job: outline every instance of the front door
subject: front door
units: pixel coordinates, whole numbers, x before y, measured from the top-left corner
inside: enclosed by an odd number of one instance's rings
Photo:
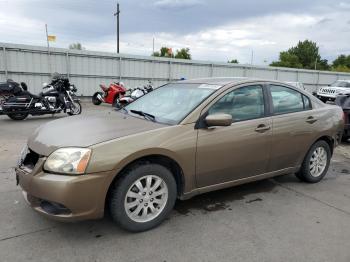
[[[196,160],[196,178],[198,187],[203,187],[262,174],[266,172],[270,155],[270,142],[272,131],[271,117],[266,117],[266,110],[264,100],[263,86],[259,85],[250,85],[231,90],[225,94],[209,108],[208,114],[222,113],[231,114],[233,119],[231,126],[223,127],[211,127],[198,129],[198,134]]]

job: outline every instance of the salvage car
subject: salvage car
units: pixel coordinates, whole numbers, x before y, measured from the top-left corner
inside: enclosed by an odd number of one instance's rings
[[[309,93],[282,82],[243,78],[211,78],[207,79],[188,80],[165,84],[116,112],[109,112],[104,115],[80,116],[52,121],[38,128],[30,138],[22,153],[16,172],[17,180],[23,191],[23,195],[32,208],[46,216],[63,221],[71,221],[101,218],[108,207],[114,221],[124,229],[135,232],[147,230],[159,225],[170,213],[177,199],[184,200],[203,193],[280,175],[295,173],[300,180],[310,183],[317,183],[326,175],[333,151],[341,138],[343,127],[343,113],[340,107],[323,103]]]
[[[350,94],[350,80],[338,80],[328,86],[318,88],[317,93],[317,97],[323,102],[331,101],[335,101],[336,97],[339,95],[345,95]]]

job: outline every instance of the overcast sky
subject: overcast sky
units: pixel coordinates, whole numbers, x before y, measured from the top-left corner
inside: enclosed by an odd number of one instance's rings
[[[309,39],[318,42],[322,57],[331,60],[341,53],[350,54],[350,0],[246,0],[242,1],[226,0],[120,0],[121,14],[121,53],[148,55],[152,54],[152,39],[155,38],[155,47],[167,46],[176,49],[184,47],[190,48],[194,60],[226,61],[235,57],[242,63],[250,63],[252,50],[254,53],[254,64],[265,64],[277,59],[280,51],[287,49],[301,40]],[[49,34],[57,35],[57,41],[51,45],[57,47],[65,47],[74,42],[81,42],[87,49],[111,52],[116,52],[116,20],[113,14],[116,9],[116,1],[103,0],[0,0],[0,42],[40,45],[46,45],[45,32],[45,23],[49,24]]]

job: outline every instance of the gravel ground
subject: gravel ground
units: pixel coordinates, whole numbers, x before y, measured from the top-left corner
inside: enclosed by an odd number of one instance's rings
[[[52,221],[41,216],[29,208],[22,197],[20,189],[15,184],[13,169],[21,149],[30,133],[41,124],[64,116],[55,116],[31,117],[21,122],[12,121],[5,116],[0,116],[0,261],[175,261],[327,261],[350,261],[350,143],[339,146],[334,154],[329,172],[323,181],[317,184],[307,184],[299,182],[292,174],[202,195],[187,201],[178,201],[169,219],[158,228],[144,233],[133,234],[123,231],[113,224],[108,215],[102,220],[66,224]],[[83,115],[97,114],[102,110],[110,110],[110,106],[95,106],[83,104]]]

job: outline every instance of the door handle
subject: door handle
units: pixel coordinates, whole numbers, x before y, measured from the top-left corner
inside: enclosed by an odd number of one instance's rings
[[[271,127],[269,126],[264,125],[266,124],[262,124],[258,125],[258,127],[254,130],[257,132],[262,133],[267,131],[270,130]]]
[[[311,124],[315,123],[318,119],[314,118],[313,116],[309,116],[306,121],[306,122]]]

